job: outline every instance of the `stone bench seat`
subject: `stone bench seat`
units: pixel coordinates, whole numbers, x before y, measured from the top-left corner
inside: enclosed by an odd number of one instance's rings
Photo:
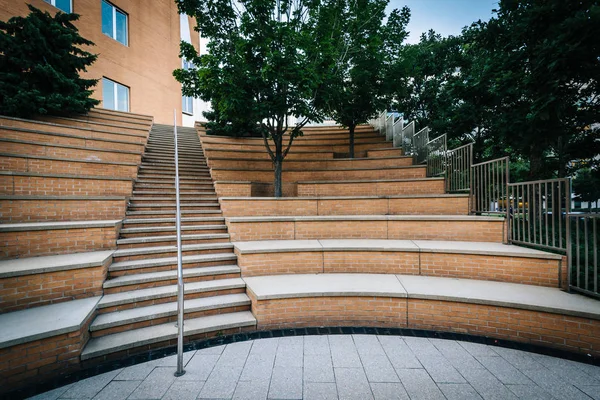
[[[368,326],[393,327],[463,333],[521,342],[600,357],[600,310],[597,300],[551,288],[509,283],[447,278],[384,274],[305,274],[252,277],[244,278],[257,322],[258,329],[330,326]]]
[[[248,144],[232,142],[213,143],[205,142],[204,139],[207,136],[200,136],[202,143],[202,148],[206,151],[213,149],[230,150],[254,150],[267,152],[264,143]],[[349,149],[348,144],[314,144],[294,143],[291,151],[297,152],[316,151],[328,151],[336,153],[348,153]],[[377,141],[362,143],[355,143],[355,154],[357,155],[363,152],[366,156],[366,152],[371,149],[375,149],[389,146],[388,142]]]
[[[99,116],[117,118],[125,120],[129,119],[145,121],[152,124],[154,117],[150,115],[144,114],[121,111],[113,110],[100,107],[94,107],[88,111],[87,115],[92,116]]]
[[[284,170],[318,170],[359,169],[411,166],[413,161],[412,157],[404,156],[396,156],[394,157],[360,158],[311,159],[293,160],[285,160],[283,166]],[[245,159],[213,157],[208,159],[208,165],[212,168],[234,168],[254,170],[256,169],[261,170],[273,168],[271,160],[261,159],[262,158]]]
[[[402,148],[399,148],[389,147],[387,148],[376,149],[368,150],[367,153],[367,157],[370,158],[391,157],[389,156],[399,156],[403,155],[403,151]]]
[[[113,249],[115,245],[122,219],[116,220],[82,221],[65,221],[5,224],[0,224],[0,241],[1,245],[0,259],[71,253]]]
[[[331,273],[370,273],[403,274],[488,280],[552,287],[559,287],[565,284],[566,265],[563,266],[561,255],[516,246],[485,242],[467,242],[407,240],[341,239],[339,240],[274,240],[239,242],[233,242],[238,261],[243,277],[284,274]]]
[[[445,181],[443,177],[422,177],[403,179],[396,178],[388,179],[359,179],[337,180],[315,180],[299,181],[297,184],[297,194],[299,197],[312,196],[367,196],[412,195],[435,194],[445,194]]]
[[[294,215],[298,216],[335,215],[455,215],[465,215],[469,213],[469,199],[467,194],[424,194],[422,195],[370,196],[336,196],[306,197],[285,197],[281,198],[269,197],[220,197],[219,202],[224,216],[229,217],[252,216],[277,216]]]
[[[148,124],[142,127],[138,125],[134,126],[127,126],[130,124],[114,120],[102,122],[86,119],[52,116],[39,116],[38,118],[43,121],[70,126],[102,130],[108,132],[122,133],[134,136],[148,137],[151,126]]]
[[[204,149],[204,153],[209,163],[211,158],[233,158],[242,160],[247,159],[254,159],[271,160],[269,154],[261,150],[231,150],[209,149]],[[333,159],[333,151],[302,151],[294,152],[293,145],[285,160],[316,159]]]
[[[8,139],[45,143],[45,144],[64,145],[79,146],[85,148],[89,148],[113,150],[128,151],[140,154],[144,152],[144,143],[135,143],[114,139],[91,138],[86,136],[71,134],[30,129],[18,127],[12,127],[0,125],[0,138],[10,140]]]
[[[275,240],[316,239],[389,239],[412,240],[440,240],[490,242],[504,242],[504,218],[496,217],[462,215],[334,215],[330,216],[272,216],[250,217],[230,217],[225,219],[232,241]]]

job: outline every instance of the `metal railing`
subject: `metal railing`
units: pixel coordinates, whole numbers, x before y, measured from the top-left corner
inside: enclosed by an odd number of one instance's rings
[[[393,147],[397,148],[398,147],[402,147],[403,140],[402,138],[404,127],[404,121],[402,117],[398,117],[398,119],[393,123],[392,128],[392,137]]]
[[[598,265],[600,242],[600,214],[570,214],[567,219],[570,223],[571,232],[570,242],[567,247],[569,264],[569,288],[576,291],[589,295],[600,298],[600,277],[598,273]]]
[[[470,203],[471,213],[478,214],[501,214],[506,212],[507,208],[507,185],[509,182],[509,158],[506,157],[471,165],[470,197],[471,199]]]
[[[413,135],[412,146],[413,157],[415,161],[415,164],[420,164],[426,161],[427,157],[427,144],[429,141],[429,128],[425,127]]]
[[[403,150],[404,155],[411,155],[413,147],[412,146],[413,141],[413,137],[416,131],[415,127],[415,123],[416,122],[412,121],[402,129],[401,135],[400,146]]]
[[[470,190],[470,176],[473,159],[473,142],[455,149],[447,151],[446,156],[446,192],[462,192]]]
[[[436,177],[445,175],[446,171],[447,142],[446,140],[447,136],[444,134],[427,142],[425,149],[426,153],[426,168],[428,177]]]
[[[392,141],[393,139],[393,131],[394,117],[394,113],[389,114],[391,115],[386,116],[385,121],[385,132],[386,140],[388,141]]]

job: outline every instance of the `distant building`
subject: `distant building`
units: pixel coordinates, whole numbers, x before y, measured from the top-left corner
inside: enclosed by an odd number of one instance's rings
[[[173,110],[177,108],[177,123],[192,126],[195,120],[203,120],[201,111],[206,110],[206,104],[199,100],[182,97],[180,84],[173,78],[172,71],[184,65],[179,57],[179,40],[186,40],[200,50],[200,36],[193,28],[196,22],[184,15],[179,16],[174,0],[0,0],[0,20],[5,21],[14,16],[24,16],[28,14],[28,3],[53,15],[60,10],[79,14],[81,19],[75,23],[83,37],[97,44],[87,50],[100,55],[84,76],[100,79],[92,97],[102,101],[100,107],[155,116],[155,123],[173,124]]]

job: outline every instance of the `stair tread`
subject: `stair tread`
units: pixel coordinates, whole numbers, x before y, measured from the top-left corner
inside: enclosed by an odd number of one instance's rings
[[[167,265],[173,264],[177,263],[177,257],[163,257],[161,258],[155,258],[139,260],[133,260],[117,262],[114,263],[109,266],[109,271],[117,271]],[[211,254],[204,254],[185,256],[182,257],[182,264],[205,262],[224,261],[237,259],[236,255],[232,253],[213,253]]]
[[[159,325],[137,329],[96,338],[92,338],[85,347],[81,355],[82,360],[88,359],[113,352],[176,338],[177,334],[177,329],[173,323],[168,323]],[[191,335],[239,327],[252,326],[256,326],[256,320],[248,310],[243,312],[221,314],[185,320],[184,335]]]
[[[153,254],[177,251],[177,247],[174,245],[169,246],[158,246],[148,247],[132,248],[118,249],[113,254],[114,258],[120,257],[147,254]],[[228,249],[233,249],[233,245],[229,242],[223,243],[214,243],[200,244],[182,245],[182,251],[196,251],[205,250]]]
[[[104,295],[98,303],[98,308],[103,308],[131,303],[173,296],[177,294],[177,285],[166,285],[157,287],[142,289]],[[240,278],[231,278],[227,279],[223,279],[195,282],[185,284],[184,291],[186,294],[193,293],[198,293],[219,290],[223,290],[241,288],[245,288],[245,282]]]
[[[121,233],[133,233],[148,232],[159,231],[176,230],[176,228],[173,224],[173,226],[165,226],[147,227],[143,227],[127,228],[121,229]],[[226,229],[226,225],[222,224],[223,225],[187,225],[181,226],[181,231],[190,230],[205,230]]]
[[[130,238],[117,239],[117,244],[124,244],[147,243],[169,241],[176,240],[176,235],[161,235],[157,236],[149,236]],[[195,234],[181,235],[181,241],[192,240],[198,240],[205,239],[203,240],[218,239],[227,239],[230,237],[228,233],[215,233],[211,234]]]
[[[177,311],[177,302],[170,302],[161,304],[131,309],[102,314],[98,315],[90,326],[90,331],[96,331],[122,325],[153,319],[176,315]],[[244,293],[240,293],[185,300],[185,308],[184,312],[188,313],[219,308],[241,306],[250,304],[250,298]]]
[[[155,223],[176,222],[176,218],[148,218],[150,219],[142,218],[137,219],[124,219],[123,222],[125,224],[140,224]],[[223,217],[183,217],[180,222],[201,222],[216,221],[223,221],[226,219]]]
[[[177,270],[171,270],[167,271],[164,271],[148,273],[143,273],[119,276],[106,280],[103,285],[104,288],[111,288],[142,283],[156,282],[164,280],[177,279]],[[235,265],[231,265],[227,266],[220,266],[200,267],[184,269],[183,274],[184,278],[193,277],[225,274],[236,273],[240,273],[240,268]]]

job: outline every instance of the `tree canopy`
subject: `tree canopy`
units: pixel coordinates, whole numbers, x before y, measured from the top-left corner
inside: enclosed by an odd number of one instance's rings
[[[31,117],[39,114],[62,115],[77,113],[84,113],[100,102],[91,98],[92,88],[98,80],[81,78],[79,74],[94,62],[97,56],[81,49],[80,46],[92,46],[92,42],[81,37],[73,23],[80,17],[76,14],[66,14],[59,11],[54,17],[28,4],[31,13],[25,17],[14,17],[5,22],[0,21],[0,88],[0,114],[21,117]]]

